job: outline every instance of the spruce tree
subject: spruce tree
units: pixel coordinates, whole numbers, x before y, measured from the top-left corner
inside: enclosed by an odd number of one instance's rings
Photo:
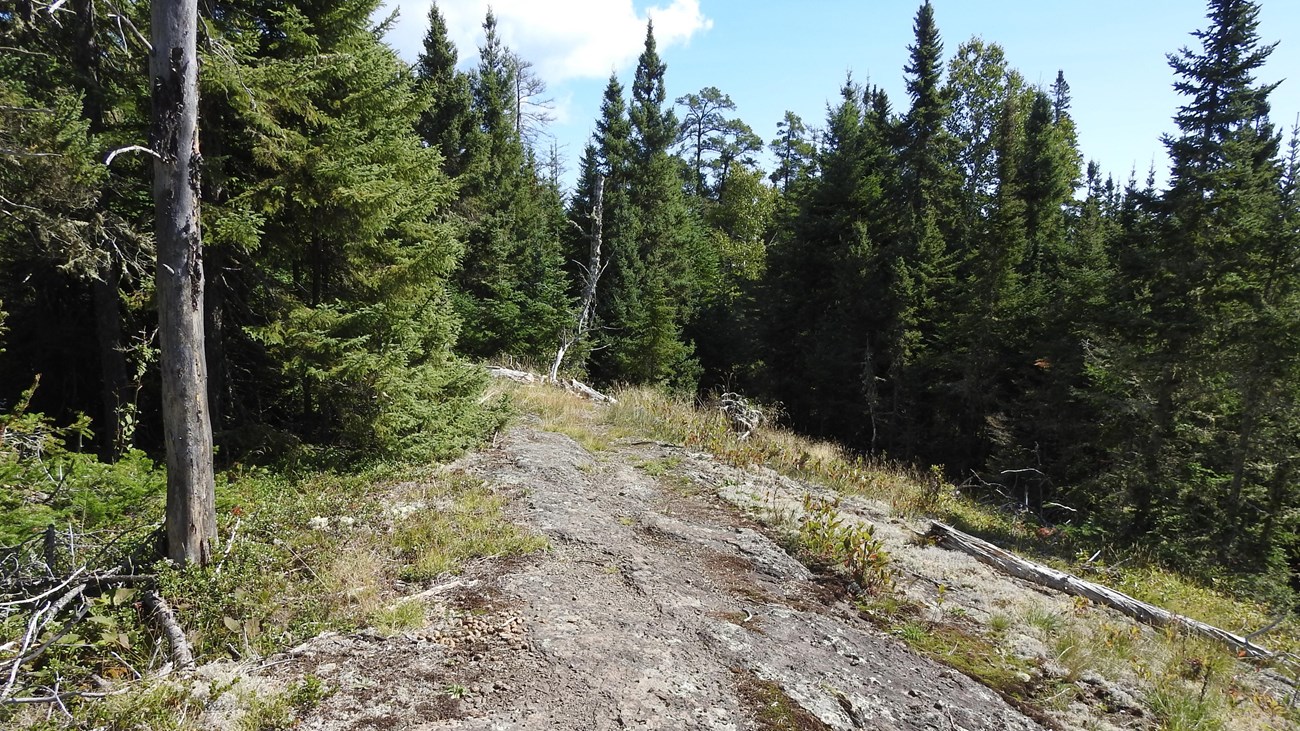
[[[445,21],[436,2],[431,4],[428,17],[430,26],[424,38],[423,50],[414,67],[417,77],[422,81],[429,100],[429,108],[422,113],[417,128],[422,139],[441,153],[444,172],[453,177],[465,171],[474,147],[477,127],[471,100],[469,77],[456,69],[458,53],[448,36]]]
[[[1102,384],[1123,382],[1133,384],[1127,397],[1148,403],[1149,437],[1111,446],[1139,457],[1120,478],[1130,484],[1133,532],[1159,531],[1172,557],[1209,557],[1254,571],[1277,570],[1283,562],[1275,536],[1264,537],[1256,520],[1244,517],[1268,506],[1277,481],[1291,471],[1296,411],[1293,382],[1300,353],[1289,335],[1297,326],[1294,237],[1284,234],[1284,176],[1277,135],[1268,119],[1268,96],[1276,85],[1257,83],[1255,76],[1275,46],[1262,44],[1258,34],[1258,4],[1243,0],[1211,0],[1208,28],[1194,34],[1201,46],[1170,56],[1176,88],[1187,100],[1174,117],[1180,133],[1164,138],[1172,162],[1169,189],[1150,203],[1154,230],[1122,264],[1141,321],[1117,333],[1109,371],[1098,371]]]
[[[892,129],[882,93],[862,89],[848,80],[841,90],[841,102],[828,113],[826,129],[815,165],[820,174],[797,191],[799,212],[787,234],[773,242],[765,287],[765,349],[770,387],[786,406],[795,422],[814,432],[854,439],[874,448],[886,430],[889,390],[878,387],[889,365],[880,336],[887,326],[884,310],[876,305],[886,293],[886,271],[881,244],[891,232],[885,191],[893,189],[888,162]]]
[[[6,47],[0,66],[0,146],[0,219],[0,297],[8,308],[11,346],[0,362],[0,400],[17,396],[41,372],[47,384],[62,385],[37,389],[30,406],[63,422],[81,411],[92,415],[96,445],[102,457],[112,460],[131,447],[138,419],[139,367],[149,359],[144,349],[133,346],[133,336],[152,324],[149,303],[137,294],[152,287],[152,216],[147,197],[150,159],[126,152],[115,157],[111,169],[103,164],[111,150],[146,141],[147,76],[136,65],[144,45],[122,46],[116,31],[93,3],[78,0],[63,8],[61,23],[42,13],[10,12],[0,19],[0,44]],[[117,10],[125,20],[145,26],[148,9],[136,3],[122,2]]]
[[[263,451],[279,444],[303,441],[344,457],[425,457],[450,453],[475,441],[490,422],[478,400],[484,378],[451,353],[459,325],[450,301],[449,283],[462,248],[450,219],[452,192],[437,149],[424,145],[414,131],[428,100],[408,67],[375,34],[367,21],[374,6],[369,0],[340,0],[251,18],[232,12],[227,33],[252,96],[231,94],[232,106],[215,111],[230,123],[222,130],[224,181],[228,197],[218,230],[228,243],[231,268],[223,282],[231,290],[226,314],[233,403],[238,404],[227,443],[233,451],[251,446]]]
[[[676,139],[678,124],[672,109],[665,106],[664,63],[658,55],[651,23],[647,28],[645,47],[638,61],[628,113],[631,131],[627,186],[628,200],[634,212],[634,229],[612,253],[622,259],[623,280],[615,292],[618,311],[612,313],[609,357],[617,376],[633,382],[655,382],[694,387],[698,374],[692,346],[683,340],[682,328],[691,316],[699,295],[699,286],[711,261],[697,222],[683,199],[680,168],[668,150]]]
[[[460,350],[476,357],[517,356],[535,360],[546,359],[558,344],[567,306],[563,266],[562,223],[564,212],[558,189],[545,180],[535,158],[525,147],[516,118],[516,82],[521,60],[501,42],[494,15],[489,11],[483,25],[485,35],[478,66],[471,80],[474,116],[479,125],[467,169],[461,180],[461,208],[467,220],[466,249],[459,273],[455,300],[464,322]]]
[[[953,139],[944,128],[951,109],[942,85],[942,45],[930,2],[924,3],[917,13],[914,25],[915,41],[909,48],[906,85],[912,103],[899,128],[899,192],[907,207],[891,247],[890,299],[892,308],[889,349],[894,402],[890,408],[894,423],[891,427],[905,453],[914,453],[937,422],[934,399],[924,392],[938,387],[937,358],[947,349],[943,339],[948,335],[949,313],[945,312],[954,275],[954,265],[949,240],[955,228],[957,179]]]

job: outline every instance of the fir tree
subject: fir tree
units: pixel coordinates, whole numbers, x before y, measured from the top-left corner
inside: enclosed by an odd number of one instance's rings
[[[268,428],[346,455],[429,456],[451,453],[477,439],[491,418],[477,402],[483,377],[456,360],[452,352],[458,326],[448,287],[461,247],[448,220],[453,193],[436,149],[422,145],[414,130],[428,102],[406,65],[373,33],[367,22],[373,2],[345,1],[270,13],[230,32],[256,103],[222,111],[233,119],[223,138],[228,200],[220,223],[237,267],[224,282],[230,291],[227,328],[233,402],[240,405],[228,444],[238,451],[243,429],[266,435]],[[275,29],[277,42],[263,47],[263,27]]]
[[[429,12],[429,27],[423,43],[423,50],[414,67],[417,77],[422,81],[429,100],[429,108],[421,114],[417,129],[422,139],[441,153],[444,171],[453,178],[466,170],[477,132],[477,124],[472,107],[469,76],[456,70],[458,53],[448,36],[445,21],[436,3],[432,3]]]
[[[936,387],[935,360],[945,349],[943,326],[949,318],[942,310],[950,300],[947,291],[954,281],[949,239],[954,229],[957,177],[955,171],[953,141],[944,128],[951,109],[942,86],[942,47],[931,4],[927,1],[918,11],[914,25],[915,41],[909,48],[906,85],[912,104],[901,123],[898,159],[900,194],[907,203],[906,217],[894,237],[891,255],[890,298],[893,309],[889,350],[894,387],[892,414],[896,423],[891,429],[908,453],[922,444],[924,433],[936,420],[924,391]]]
[[[457,306],[465,322],[460,347],[466,353],[480,358],[507,354],[541,360],[556,348],[567,309],[561,224],[565,212],[557,189],[546,182],[534,156],[525,147],[516,118],[516,80],[522,64],[516,55],[505,47],[497,31],[495,17],[489,11],[483,24],[485,38],[480,50],[479,65],[471,81],[474,116],[479,121],[478,142],[462,182],[462,208],[468,221],[465,255],[458,275]]]
[[[657,382],[694,387],[698,372],[691,345],[683,341],[682,328],[693,314],[701,283],[711,263],[704,239],[683,197],[680,169],[668,150],[676,138],[678,125],[672,110],[665,107],[664,64],[657,53],[652,24],[648,25],[644,51],[639,58],[628,114],[631,129],[626,184],[628,212],[615,221],[615,229],[606,228],[615,269],[606,320],[608,353],[601,356],[606,364],[603,375],[636,382]],[[611,79],[603,111],[602,135],[621,122],[609,115],[619,110],[610,95],[618,90]],[[604,150],[612,172],[607,191],[621,187],[612,156],[622,140],[616,139]],[[606,211],[617,210],[621,202],[606,197]]]

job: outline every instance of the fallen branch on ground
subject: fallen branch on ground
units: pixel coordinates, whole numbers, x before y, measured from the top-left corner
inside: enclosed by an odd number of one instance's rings
[[[1226,645],[1241,657],[1270,662],[1278,662],[1300,671],[1300,664],[1290,655],[1273,652],[1249,641],[1256,633],[1243,637],[1211,625],[1141,601],[1115,590],[1023,558],[938,521],[933,521],[928,535],[936,540],[940,546],[965,553],[984,563],[1012,576],[1108,606],[1142,623],[1158,627],[1172,626]]]
[[[742,441],[746,440],[763,421],[763,414],[761,410],[752,406],[748,400],[739,394],[732,392],[722,394],[720,401],[720,410],[729,420],[733,429]]]
[[[178,623],[172,610],[162,597],[153,591],[146,591],[143,596],[144,606],[151,618],[159,624],[170,645],[173,668],[180,670],[192,668],[195,664],[192,650],[183,630]]]
[[[578,394],[591,400],[604,403],[616,403],[616,399],[601,392],[575,379],[558,379],[556,383],[567,390]],[[503,378],[525,384],[535,384],[545,382],[545,378],[534,373],[497,366],[487,366],[488,373],[495,378]]]

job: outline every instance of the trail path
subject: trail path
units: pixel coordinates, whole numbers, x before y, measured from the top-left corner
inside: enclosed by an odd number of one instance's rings
[[[315,674],[339,689],[303,722],[302,729],[717,729],[1029,730],[1042,728],[981,684],[909,651],[901,642],[873,628],[761,531],[733,502],[758,499],[757,489],[698,458],[673,474],[642,468],[678,451],[643,441],[594,456],[568,437],[524,426],[504,433],[494,446],[457,464],[515,498],[515,519],[548,537],[551,550],[425,593],[437,617],[427,628],[392,638],[326,635],[286,655],[279,670],[290,675]]]

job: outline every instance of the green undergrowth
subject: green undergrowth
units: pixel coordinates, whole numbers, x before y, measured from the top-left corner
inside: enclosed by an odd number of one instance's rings
[[[40,379],[15,404],[0,414],[0,546],[11,547],[28,542],[52,524],[60,529],[73,524],[82,532],[148,523],[161,514],[165,492],[165,473],[142,451],[130,451],[113,464],[100,462],[95,455],[81,451],[80,446],[91,439],[90,420],[83,416],[68,425],[57,425],[43,415],[27,410]]]
[[[1050,696],[1053,691],[1052,684],[1043,681],[1036,664],[1013,653],[1005,642],[1005,633],[962,618],[932,619],[921,605],[895,597],[859,600],[858,607],[864,618],[901,639],[911,648],[980,681],[1010,699],[1031,704]]]
[[[345,469],[244,467],[220,473],[217,488],[218,536],[210,566],[180,568],[161,562],[141,568],[157,576],[156,589],[173,608],[200,662],[255,659],[291,647],[325,630],[349,631],[370,626],[387,635],[422,625],[423,609],[400,598],[456,573],[480,558],[520,555],[545,548],[545,542],[505,519],[504,500],[480,480],[435,466],[381,463]],[[23,682],[34,689],[58,687],[63,691],[96,690],[99,678],[131,690],[105,699],[65,699],[71,718],[47,704],[0,705],[0,728],[199,729],[197,713],[214,699],[167,683],[129,683],[156,670],[167,656],[166,645],[145,616],[139,587],[86,592],[86,620],[72,627],[56,623],[50,633],[67,632],[38,660],[24,667]],[[88,547],[118,544],[116,548],[146,558],[156,549],[166,484],[161,470],[135,455],[108,467],[61,448],[70,432],[46,432],[42,452],[0,452],[0,477],[28,486],[16,510],[0,511],[0,534],[39,547],[46,526],[53,524],[61,537],[70,531],[85,545],[76,558],[100,556]],[[272,729],[293,727],[302,694],[292,688],[278,695],[243,693],[236,701],[247,713],[239,728]],[[16,612],[0,622],[0,648],[21,635],[27,618]],[[0,490],[12,502],[15,493]]]

